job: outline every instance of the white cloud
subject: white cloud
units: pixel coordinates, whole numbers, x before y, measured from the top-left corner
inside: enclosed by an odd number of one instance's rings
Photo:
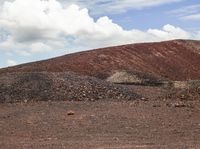
[[[75,4],[80,6],[83,8],[88,8],[91,12],[93,14],[100,14],[115,13],[119,13],[127,11],[129,9],[143,9],[147,7],[152,7],[160,5],[174,3],[183,1],[185,0],[57,0],[61,3],[66,6],[68,6],[72,4]],[[6,1],[15,1],[13,0],[0,0],[0,7]],[[46,0],[47,1],[49,0]]]
[[[199,12],[200,6],[200,4],[194,4],[196,5],[191,5],[180,8],[173,10],[172,10],[169,12],[167,13],[177,15],[183,16],[181,15],[185,16],[183,15],[193,14]]]
[[[192,35],[188,32],[187,32],[182,29],[178,27],[175,27],[169,24],[167,26],[166,24],[163,28],[163,30],[154,29],[150,29],[149,28],[148,33],[150,33],[158,38],[159,38],[162,40],[179,39],[183,38],[184,39],[188,39],[192,37]]]
[[[188,16],[183,16],[182,19],[187,20],[195,20],[199,21],[200,19],[200,13],[196,13],[198,14],[186,15]]]
[[[196,5],[192,5],[188,6],[173,10],[167,13],[175,16],[176,16],[182,20],[194,20],[192,21],[198,20],[196,21],[200,20],[200,4],[194,4]]]
[[[9,59],[7,61],[7,65],[9,66],[13,66],[17,65],[17,62],[13,60]]]
[[[53,49],[49,46],[41,42],[36,42],[38,43],[34,43],[30,45],[31,51],[33,53],[37,53],[42,51],[45,52],[45,51],[48,52],[52,50]]]
[[[63,3],[68,5],[73,4],[77,4],[83,7],[89,8],[89,9],[92,13],[93,14],[98,14],[115,13],[119,13],[127,11],[129,9],[143,9],[143,8],[156,6],[166,4],[183,1],[184,0],[83,0],[59,0]]]
[[[62,49],[73,49],[69,53],[79,50],[124,44],[139,42],[157,41],[181,38],[186,39],[191,38],[195,39],[197,36],[182,29],[171,25],[166,25],[161,29],[150,29],[146,31],[136,30],[138,29],[125,30],[120,26],[107,17],[100,17],[96,22],[88,13],[88,9],[82,9],[76,5],[72,5],[65,7],[59,2],[55,0],[16,0],[12,2],[5,2],[0,13],[0,28],[7,32],[2,42],[0,42],[0,49],[10,52],[25,56],[29,56],[32,54]],[[168,1],[159,0],[157,1],[149,1],[149,5],[153,5],[156,3],[164,3]],[[132,1],[126,1],[127,3],[132,4]],[[144,4],[145,0],[139,0]],[[175,1],[177,0],[171,0],[170,2]],[[115,1],[119,3],[121,1]]]
[[[197,39],[200,39],[200,31],[198,31],[197,35]]]

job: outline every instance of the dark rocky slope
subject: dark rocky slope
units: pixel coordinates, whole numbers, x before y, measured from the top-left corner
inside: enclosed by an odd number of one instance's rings
[[[55,101],[63,100],[84,101],[107,100],[120,100],[118,99],[128,100],[140,98],[140,96],[132,92],[130,92],[124,87],[120,87],[119,85],[115,85],[108,82],[104,81],[91,77],[79,76],[73,73],[65,72],[67,73],[50,73],[44,72],[26,73],[20,72],[22,73],[11,73],[4,75],[0,75],[0,102],[15,102],[20,101],[24,102],[33,101],[38,101],[57,100]]]

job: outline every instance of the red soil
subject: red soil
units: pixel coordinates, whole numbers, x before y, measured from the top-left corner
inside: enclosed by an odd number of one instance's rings
[[[164,77],[173,80],[177,80],[200,79],[200,41],[175,40],[173,41],[169,41],[157,43],[150,43],[134,44],[112,47],[99,49],[67,55],[42,61],[20,65],[15,67],[7,68],[0,70],[0,74],[8,72],[39,72],[43,71],[54,72],[59,72],[72,71],[82,75],[86,75],[93,76],[104,79],[111,75],[114,71],[119,70],[135,70],[140,71],[146,73],[152,73],[155,75]]]

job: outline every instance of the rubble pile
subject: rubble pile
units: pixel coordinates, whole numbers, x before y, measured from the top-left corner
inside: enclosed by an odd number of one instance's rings
[[[108,100],[117,100],[119,99],[128,100],[140,98],[140,96],[135,93],[131,92],[124,87],[92,77],[86,76],[80,76],[70,72],[60,73],[38,72],[20,72],[18,73],[8,73],[0,76],[0,102],[24,102],[33,101],[64,100],[85,101]]]

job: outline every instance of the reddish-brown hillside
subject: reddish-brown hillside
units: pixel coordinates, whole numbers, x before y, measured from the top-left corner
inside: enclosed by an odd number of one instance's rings
[[[116,71],[123,70],[131,70],[138,71],[146,73],[153,73],[153,74],[175,80],[200,79],[200,41],[174,40],[175,41],[170,41],[155,43],[150,43],[134,44],[112,47],[105,48],[72,54],[67,55],[47,60],[31,63],[21,65],[9,68],[1,69],[0,74],[8,72],[39,72],[43,71],[52,72],[59,72],[72,71],[82,75],[86,75],[93,76],[101,78],[106,78],[112,74]]]

